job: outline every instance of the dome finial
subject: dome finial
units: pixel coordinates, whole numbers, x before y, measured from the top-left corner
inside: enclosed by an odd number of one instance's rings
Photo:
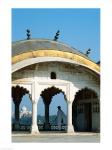
[[[59,37],[60,33],[59,29],[56,33],[56,35],[54,37],[54,41],[57,41]]]
[[[27,34],[27,40],[31,39],[31,34],[29,29],[26,30]]]
[[[86,52],[85,56],[86,55],[87,57],[90,53],[91,51],[90,47]]]

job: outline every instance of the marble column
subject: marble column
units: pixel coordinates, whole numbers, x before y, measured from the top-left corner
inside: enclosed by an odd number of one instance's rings
[[[69,101],[68,104],[68,122],[67,133],[74,133],[74,131],[72,123],[72,102]]]
[[[37,101],[32,101],[32,123],[31,130],[31,134],[35,134],[39,133],[38,127],[37,124]]]

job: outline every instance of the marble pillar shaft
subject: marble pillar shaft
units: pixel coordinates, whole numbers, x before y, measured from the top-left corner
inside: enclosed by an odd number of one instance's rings
[[[38,127],[37,124],[37,102],[33,101],[32,104],[32,120],[31,133],[34,134],[39,133]]]
[[[69,133],[73,133],[74,131],[72,123],[72,102],[69,101],[68,104],[68,125],[67,132]]]

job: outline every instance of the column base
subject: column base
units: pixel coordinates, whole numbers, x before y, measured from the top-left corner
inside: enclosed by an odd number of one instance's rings
[[[38,131],[38,126],[36,125],[32,125],[31,130],[31,134],[40,134],[39,129]]]
[[[75,132],[72,125],[68,125],[67,129],[67,133],[75,133]]]

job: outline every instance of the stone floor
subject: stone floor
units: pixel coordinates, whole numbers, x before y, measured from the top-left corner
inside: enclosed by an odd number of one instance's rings
[[[12,136],[12,142],[17,143],[15,142],[19,143],[17,142],[22,143],[27,142],[31,143],[35,142],[36,143],[78,143],[82,142],[87,143],[99,143],[100,141],[100,134],[98,133],[77,133],[73,134],[72,132],[72,134],[62,133],[58,133],[54,132],[56,133],[44,132],[46,133],[41,133],[38,135],[32,135],[28,133],[13,133]]]

